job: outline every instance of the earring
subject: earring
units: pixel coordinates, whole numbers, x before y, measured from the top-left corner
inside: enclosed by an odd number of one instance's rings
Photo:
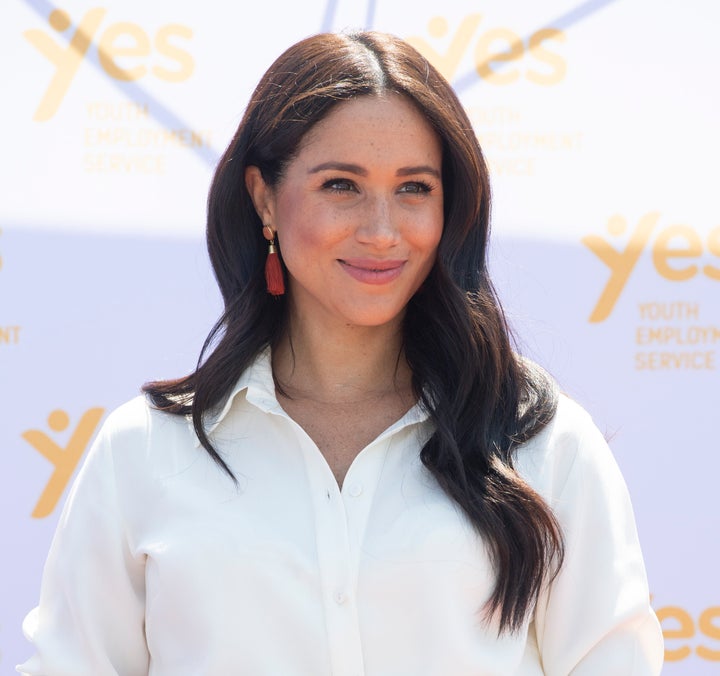
[[[265,265],[265,275],[268,293],[274,296],[282,296],[285,292],[285,287],[282,267],[275,243],[275,233],[270,225],[263,225],[263,234],[265,238],[269,243],[268,253]]]

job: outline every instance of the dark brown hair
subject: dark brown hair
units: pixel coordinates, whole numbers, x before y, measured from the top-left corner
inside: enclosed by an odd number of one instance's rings
[[[404,352],[412,370],[415,394],[429,411],[436,430],[421,451],[421,459],[445,491],[461,507],[486,542],[496,574],[496,584],[486,609],[486,618],[497,617],[500,632],[519,630],[533,608],[542,587],[557,573],[563,557],[563,541],[559,525],[545,501],[514,471],[513,458],[518,445],[537,434],[555,414],[556,391],[545,373],[520,358],[512,351],[509,330],[487,271],[490,195],[487,169],[472,126],[450,85],[415,49],[396,37],[374,32],[350,34],[322,34],[301,41],[282,54],[260,80],[234,137],[219,163],[209,194],[207,236],[210,257],[224,301],[224,312],[205,343],[195,372],[178,380],[148,383],[144,389],[156,407],[174,414],[191,415],[199,440],[218,465],[232,477],[229,467],[214,448],[203,426],[203,415],[221,402],[263,347],[275,344],[283,330],[287,301],[270,297],[264,286],[263,266],[266,248],[261,224],[244,183],[245,168],[258,166],[267,184],[276,185],[307,132],[338,103],[356,97],[398,93],[414,104],[434,128],[443,145],[444,228],[436,262],[424,284],[408,304],[404,322]]]

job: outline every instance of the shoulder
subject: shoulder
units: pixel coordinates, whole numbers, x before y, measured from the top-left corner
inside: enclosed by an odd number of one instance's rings
[[[190,425],[188,417],[166,413],[154,407],[144,394],[138,396],[119,406],[108,415],[102,426],[100,434],[109,440],[118,443],[138,440],[153,435],[169,434],[188,429]]]
[[[516,467],[523,478],[547,499],[557,496],[565,487],[572,475],[591,473],[597,474],[599,478],[610,475],[614,480],[619,471],[605,439],[588,412],[579,404],[564,394],[559,394],[553,417],[539,433],[518,448],[516,459]]]
[[[102,430],[105,435],[112,436],[116,436],[134,432],[137,433],[147,429],[152,408],[144,395],[139,395],[119,406],[110,412],[103,425]]]
[[[539,437],[545,436],[545,443],[555,447],[559,450],[566,450],[570,448],[579,448],[583,439],[589,434],[600,433],[589,412],[577,402],[561,392],[557,398],[557,405],[554,415]]]
[[[166,413],[154,408],[144,395],[140,395],[114,409],[105,420],[99,432],[95,445],[98,453],[105,453],[116,468],[130,465],[141,466],[150,471],[172,461],[180,456],[196,457],[196,438],[190,420],[185,416]]]

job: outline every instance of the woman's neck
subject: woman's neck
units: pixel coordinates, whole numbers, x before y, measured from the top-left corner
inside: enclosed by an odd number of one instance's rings
[[[400,318],[390,325],[363,327],[344,325],[329,327],[291,317],[285,334],[273,352],[273,370],[283,392],[291,397],[304,397],[331,403],[352,403],[385,395],[391,392],[407,395],[412,391],[411,372],[402,352],[402,322]]]

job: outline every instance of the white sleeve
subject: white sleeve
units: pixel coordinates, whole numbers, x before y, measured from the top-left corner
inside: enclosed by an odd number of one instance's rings
[[[108,422],[104,426],[92,447],[68,497],[55,534],[44,570],[39,605],[25,619],[23,630],[36,649],[35,655],[17,668],[21,673],[33,676],[134,676],[148,673],[148,654],[144,631],[145,584],[144,579],[144,557],[133,557],[127,542],[116,483]]]
[[[567,479],[552,505],[565,533],[566,555],[563,568],[539,603],[535,619],[537,637],[545,673],[549,676],[653,676],[660,674],[664,655],[661,627],[650,605],[648,584],[630,500],[625,482],[605,440],[585,412],[581,411],[582,431]]]

